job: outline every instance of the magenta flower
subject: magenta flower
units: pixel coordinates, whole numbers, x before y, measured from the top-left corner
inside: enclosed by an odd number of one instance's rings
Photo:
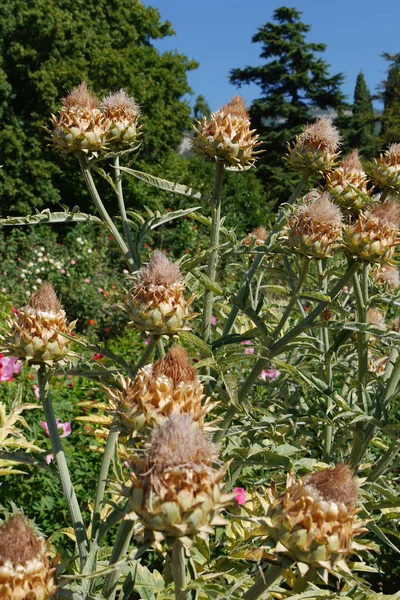
[[[16,316],[18,316],[19,313],[16,307],[12,307],[11,310],[12,313]]]
[[[70,262],[71,265],[75,265],[76,263],[76,262],[73,258]]]
[[[264,381],[268,381],[266,380],[272,381],[279,375],[279,371],[275,369],[271,368],[270,368],[263,370],[260,375],[260,378]]]
[[[36,398],[39,399],[40,395],[39,394],[39,388],[38,386],[34,384],[33,387],[33,391]]]
[[[89,284],[91,280],[89,279],[91,278],[85,278],[84,282],[87,284]]]
[[[13,380],[13,376],[14,374],[18,375],[21,370],[22,364],[17,362],[18,359],[15,357],[6,357],[2,354],[0,354],[0,382],[5,382]]]
[[[238,487],[233,489],[233,493],[236,501],[239,505],[245,504],[246,500],[246,491],[243,487]]]
[[[54,459],[54,458],[53,454],[47,454],[45,457],[45,461],[48,466]]]
[[[210,320],[211,324],[211,325],[216,326],[217,322],[217,320],[215,316],[213,315],[212,315]]]
[[[244,350],[244,354],[249,355],[255,354],[254,353],[254,348],[247,348]],[[252,346],[253,344],[254,343],[250,340],[246,340],[240,343],[243,345],[248,346]]]
[[[71,423],[69,422],[62,423],[61,424],[60,419],[56,419],[57,429],[58,427],[59,432],[63,432],[60,435],[61,438],[69,436],[71,433]],[[48,424],[44,421],[40,421],[40,424],[43,429],[44,430],[47,437],[50,437],[49,432]]]
[[[144,340],[144,344],[147,345],[150,343],[151,339],[150,337],[146,337]]]

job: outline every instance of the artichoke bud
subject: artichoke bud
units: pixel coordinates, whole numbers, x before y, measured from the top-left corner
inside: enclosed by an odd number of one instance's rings
[[[366,521],[357,521],[355,517],[357,512],[356,506],[357,484],[349,467],[343,464],[337,464],[335,468],[322,470],[296,482],[291,475],[288,477],[286,490],[282,495],[278,495],[274,487],[269,490],[267,517],[261,520],[267,527],[269,534],[276,544],[275,552],[286,555],[296,562],[303,575],[311,568],[323,569],[324,576],[338,568],[348,571],[344,557],[361,547],[352,538],[365,531]]]
[[[8,319],[7,323],[10,329],[4,339],[4,349],[7,354],[15,356],[32,364],[40,364],[44,363],[50,366],[64,359],[71,354],[70,347],[72,342],[62,334],[71,334],[77,321],[68,324],[65,313],[55,293],[53,286],[49,283],[44,283],[35,294],[31,296],[27,306],[19,309],[15,317]]]
[[[367,183],[367,177],[363,169],[357,150],[353,150],[342,162],[339,167],[331,172],[326,174],[326,182],[328,190],[333,200],[342,207],[352,210],[359,211],[365,206],[365,196],[368,194],[366,185]]]
[[[126,94],[125,90],[121,89],[120,91],[109,95],[103,99],[101,104],[102,110],[106,123],[106,138],[109,145],[117,149],[136,144],[139,133],[138,122],[140,111],[138,104]]]
[[[301,134],[297,136],[293,144],[288,144],[288,154],[286,158],[290,167],[296,171],[303,171],[308,170],[318,174],[322,174],[332,169],[339,154],[338,150],[340,142],[340,135],[336,127],[332,124],[332,120],[326,116],[318,119],[312,124],[306,126]]]
[[[342,230],[342,217],[339,208],[332,203],[328,193],[320,195],[310,203],[307,200],[300,205],[295,213],[290,219],[283,231],[284,238],[288,247],[297,253],[312,258],[318,259],[331,256],[336,246]]]
[[[258,246],[264,245],[267,238],[267,232],[264,226],[260,226],[252,230],[243,240],[242,244],[253,247]]]
[[[97,98],[90,93],[85,82],[82,82],[78,87],[74,88],[68,96],[62,100],[63,104],[58,116],[51,115],[52,130],[45,128],[51,137],[52,145],[60,150],[63,154],[74,152],[82,152],[96,155],[98,152],[106,149],[105,118],[103,114],[99,109],[99,104]]]
[[[139,370],[133,381],[126,380],[123,393],[109,392],[117,403],[117,411],[121,424],[129,433],[145,431],[161,424],[170,416],[178,414],[188,414],[202,425],[205,413],[209,410],[208,399],[204,402],[205,397],[203,385],[199,382],[185,350],[180,345],[174,345],[169,350],[165,358],[157,360],[154,364],[149,364]]]
[[[205,117],[194,126],[195,135],[191,141],[193,151],[206,158],[213,161],[222,161],[224,166],[236,170],[242,170],[253,167],[257,156],[261,151],[255,149],[262,143],[257,140],[259,136],[255,134],[255,130],[250,130],[250,121],[243,100],[240,96],[234,96],[231,101],[209,117]]]
[[[344,246],[349,253],[355,255],[368,262],[381,264],[386,263],[394,256],[395,248],[399,241],[398,234],[398,225],[400,221],[399,209],[395,201],[389,199],[365,213],[360,213],[357,220],[354,224],[344,228],[343,238]]]
[[[386,151],[380,155],[380,157],[369,164],[369,171],[371,179],[378,187],[394,192],[400,192],[400,143],[396,143],[390,145]]]
[[[15,514],[4,524],[0,528],[0,600],[46,600],[52,597],[57,590],[54,579],[55,569],[50,564],[45,542],[36,535],[23,516],[19,514]]]
[[[213,466],[217,458],[215,446],[208,440],[203,432],[192,420],[190,415],[174,415],[154,431],[150,442],[147,447],[144,458],[135,462],[133,466],[130,502],[132,510],[139,516],[146,527],[156,532],[175,537],[212,533],[212,525],[223,524],[218,512],[230,501],[232,496],[221,493],[221,482],[225,469],[217,469]]]
[[[156,251],[147,266],[140,269],[133,277],[133,286],[130,293],[130,307],[131,324],[141,331],[154,335],[172,335],[179,331],[189,329],[187,323],[192,317],[189,313],[188,308],[194,298],[193,297],[186,301],[183,294],[185,287],[178,265],[170,263],[162,252]]]

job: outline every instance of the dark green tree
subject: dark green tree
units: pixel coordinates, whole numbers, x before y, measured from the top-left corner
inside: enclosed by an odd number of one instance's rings
[[[231,71],[230,81],[239,87],[246,84],[255,83],[260,86],[261,96],[252,103],[250,110],[252,124],[262,136],[265,152],[260,157],[258,163],[258,173],[264,183],[278,200],[284,200],[288,195],[287,170],[283,171],[286,145],[301,129],[303,125],[323,111],[335,111],[340,114],[345,106],[344,97],[340,89],[343,79],[342,73],[332,76],[328,75],[328,65],[319,55],[325,51],[326,44],[307,43],[306,36],[311,27],[300,21],[301,12],[293,8],[282,7],[275,10],[273,14],[274,22],[268,22],[252,37],[252,42],[261,44],[261,57],[264,61],[262,65],[255,67],[238,68]]]
[[[204,96],[199,94],[196,98],[195,104],[193,108],[193,112],[194,116],[195,119],[199,119],[204,116],[209,117],[211,114],[211,110]]]
[[[376,151],[376,145],[375,124],[376,120],[375,113],[373,108],[371,95],[368,89],[363,73],[361,71],[357,78],[355,87],[351,121],[351,129],[348,140],[349,144],[352,148],[358,148],[363,156],[367,158],[372,158]]]
[[[142,161],[160,160],[180,145],[183,131],[189,127],[191,110],[187,102],[182,101],[183,95],[190,91],[187,81],[187,71],[196,67],[196,63],[175,52],[158,53],[151,41],[174,34],[169,22],[161,22],[158,10],[145,6],[138,0],[32,0],[3,0],[0,4],[0,163],[4,165],[0,172],[1,214],[31,212],[32,206],[41,207],[60,202],[69,205],[84,205],[81,196],[85,193],[74,157],[63,159],[47,146],[46,134],[41,126],[48,125],[50,114],[59,108],[59,100],[84,79],[98,96],[123,88],[139,102],[142,111],[143,139],[140,157]]]
[[[381,140],[385,145],[400,141],[400,54],[391,55],[385,52],[382,57],[390,63],[388,70],[387,78],[381,85],[381,92],[380,96],[384,104],[384,108],[382,117]]]

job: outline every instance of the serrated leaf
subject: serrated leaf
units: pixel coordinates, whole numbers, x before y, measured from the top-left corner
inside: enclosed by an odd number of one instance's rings
[[[212,355],[211,347],[207,344],[199,337],[187,331],[179,331],[179,337],[183,339],[200,350],[204,354],[209,356],[213,356]]]
[[[204,199],[200,193],[185,185],[172,182],[168,180],[157,177],[144,172],[131,169],[130,168],[121,166],[120,170],[146,183],[164,191],[173,193],[200,200]]]
[[[46,223],[50,224],[68,222],[88,222],[90,221],[102,224],[101,219],[93,215],[80,212],[79,208],[75,207],[72,211],[56,212],[52,212],[48,209],[46,209],[41,212],[34,215],[29,215],[22,217],[7,217],[0,220],[0,225],[6,226],[25,225],[32,225]]]

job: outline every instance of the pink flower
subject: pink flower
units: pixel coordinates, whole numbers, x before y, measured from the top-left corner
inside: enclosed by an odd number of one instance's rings
[[[63,269],[61,269],[60,272],[61,274],[65,274],[65,270]]]
[[[18,316],[18,314],[19,314],[17,309],[14,307],[11,308],[12,313],[16,316]]]
[[[260,375],[260,378],[264,381],[268,381],[266,380],[272,381],[279,375],[279,371],[276,371],[278,370],[272,368],[268,368],[268,369],[263,370]]]
[[[61,424],[60,419],[56,419],[57,429],[58,427],[59,432],[62,432],[60,436],[61,438],[69,436],[71,433],[71,423],[69,422],[62,423]],[[43,429],[44,430],[47,437],[50,437],[49,432],[48,424],[44,421],[40,421],[40,424]]]
[[[233,489],[233,493],[236,501],[239,505],[245,504],[246,500],[246,491],[243,487],[238,487]]]
[[[20,373],[22,365],[21,363],[16,364],[17,358],[15,357],[4,357],[4,355],[0,354],[0,382],[9,381],[13,380],[13,375],[16,374],[18,375]]]
[[[144,340],[144,344],[147,345],[150,343],[151,339],[150,337],[146,337]]]
[[[103,293],[104,291],[104,289],[102,288],[98,288],[97,292],[98,290],[98,293]]]
[[[70,262],[71,265],[75,265],[76,263],[76,262],[73,258]]]
[[[247,348],[244,350],[244,354],[249,355],[255,354],[254,353],[254,348]],[[240,343],[243,345],[250,346],[254,345],[252,344],[254,343],[250,340],[246,340]]]
[[[84,282],[87,284],[91,283],[90,282],[90,278],[85,278]]]
[[[33,385],[33,391],[36,398],[39,399],[40,395],[39,397],[39,387],[37,385]]]
[[[54,459],[54,458],[53,454],[47,454],[45,457],[45,461],[48,466]]]
[[[212,315],[210,320],[211,324],[211,325],[216,326],[217,322],[217,320],[215,316],[213,315]]]

